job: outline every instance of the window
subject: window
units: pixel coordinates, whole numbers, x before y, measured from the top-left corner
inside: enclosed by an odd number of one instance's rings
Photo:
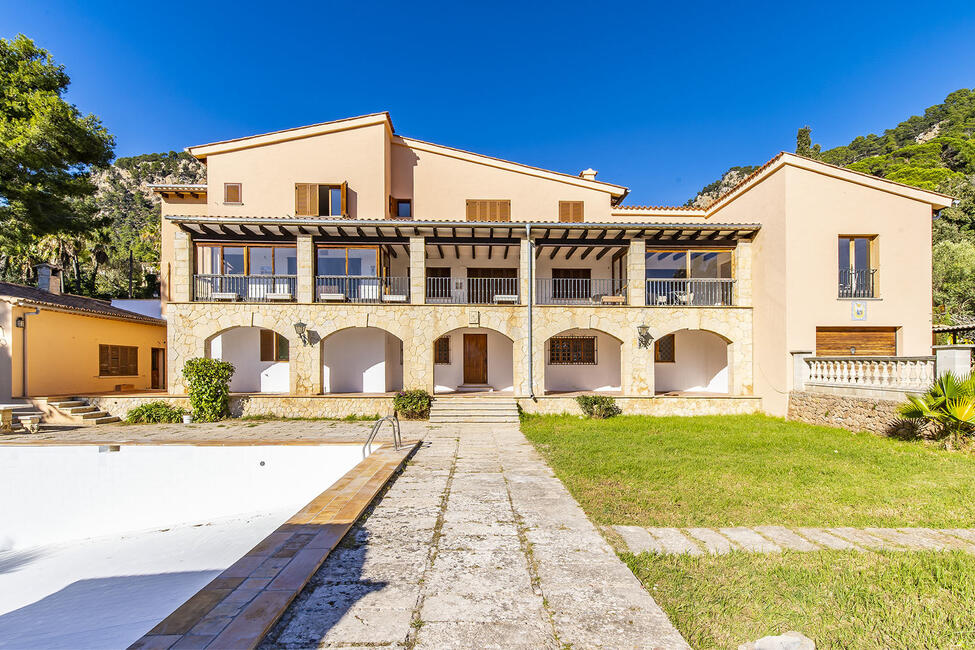
[[[441,337],[434,342],[434,363],[443,365],[444,364],[450,364],[450,341],[449,337]]]
[[[296,183],[295,188],[295,216],[322,216],[345,217],[349,216],[347,196],[348,192],[347,183],[337,184]]]
[[[113,345],[99,345],[99,376],[138,376],[138,347]]]
[[[334,247],[320,246],[317,251],[317,275],[328,276],[379,277],[379,250],[375,247]]]
[[[839,236],[838,241],[838,278],[839,290],[838,297],[843,298],[874,298],[876,293],[877,257],[877,236]]]
[[[204,275],[272,275],[281,276],[297,274],[297,258],[295,246],[278,246],[251,244],[240,245],[198,244],[196,259],[197,273]]]
[[[646,256],[646,279],[683,279],[688,278],[711,279],[729,279],[733,277],[732,268],[732,254],[731,250],[691,251],[647,251]]]
[[[392,216],[396,218],[407,219],[412,219],[412,204],[410,199],[393,199],[393,203]]]
[[[654,358],[655,362],[670,363],[675,363],[676,353],[675,337],[672,333],[657,340],[655,344]]]
[[[425,271],[426,277],[426,293],[428,298],[449,298],[451,295],[450,278],[450,267],[427,267]]]
[[[289,361],[289,344],[287,339],[283,336],[271,330],[262,329],[260,332],[260,359],[262,362]]]
[[[238,204],[242,203],[242,187],[241,183],[224,183],[224,203],[233,204]]]
[[[468,199],[466,203],[466,221],[473,221],[484,222],[491,221],[510,221],[511,205],[510,200],[488,200]]]
[[[554,337],[550,339],[549,365],[596,365],[596,337]]]
[[[584,201],[559,201],[559,215],[558,220],[561,222],[584,222]]]

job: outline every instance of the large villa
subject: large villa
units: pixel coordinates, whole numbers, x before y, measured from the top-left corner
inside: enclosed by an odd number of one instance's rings
[[[233,392],[274,396],[299,413],[375,412],[375,400],[402,389],[422,388],[437,396],[482,394],[512,397],[527,411],[571,411],[571,397],[583,392],[612,394],[629,413],[786,412],[796,354],[909,356],[930,354],[930,248],[915,245],[931,238],[932,213],[950,204],[951,198],[783,152],[707,208],[624,205],[628,188],[599,179],[592,168],[572,176],[397,135],[388,113],[380,113],[187,148],[207,166],[206,185],[154,185],[162,200],[161,296],[168,327],[168,390],[184,393],[179,370],[188,358],[208,356],[234,362]]]

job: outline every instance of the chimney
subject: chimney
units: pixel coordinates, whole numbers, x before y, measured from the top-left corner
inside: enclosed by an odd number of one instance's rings
[[[592,168],[588,168],[579,173],[580,177],[586,180],[595,181],[596,176],[598,172]]]
[[[37,277],[37,285],[39,289],[55,294],[61,294],[61,270],[58,266],[45,262],[35,266]]]

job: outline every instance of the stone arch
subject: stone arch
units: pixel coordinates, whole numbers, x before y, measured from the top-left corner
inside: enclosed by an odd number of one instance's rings
[[[224,327],[204,338],[204,356],[228,361],[236,366],[230,385],[231,393],[290,393],[292,385],[292,354],[295,343],[276,329],[247,324]],[[261,332],[272,332],[270,336]]]
[[[404,341],[387,329],[373,326],[357,326],[353,325],[330,331],[319,343],[321,360],[322,393],[384,393],[403,389]]]
[[[448,363],[432,363],[433,391],[440,394],[486,390],[504,392],[513,392],[518,380],[518,372],[515,367],[514,354],[515,337],[490,326],[468,325],[446,329],[433,337],[432,344],[442,338],[447,338]],[[473,343],[468,351],[465,335],[485,335],[483,340],[486,347],[484,361],[486,365],[484,382],[470,375],[477,374],[479,365],[476,360],[478,347]]]
[[[733,341],[728,337],[711,329],[703,328],[681,327],[668,332],[655,339],[653,344],[655,389],[657,393],[680,393],[684,392],[730,394],[733,389],[734,354]],[[663,346],[658,355],[658,346]]]
[[[571,327],[552,334],[542,341],[543,365],[539,369],[542,373],[542,385],[545,393],[558,393],[582,391],[590,392],[618,392],[622,389],[623,349],[623,340],[605,330],[593,327]],[[582,337],[594,339],[595,363],[564,364],[552,363],[551,346],[555,337]]]

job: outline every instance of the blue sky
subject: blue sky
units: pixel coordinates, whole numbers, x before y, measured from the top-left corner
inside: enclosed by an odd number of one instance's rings
[[[975,87],[975,2],[736,3],[471,2],[213,3],[12,2],[0,0],[0,37],[26,33],[63,63],[74,81],[68,97],[85,112],[97,113],[116,137],[118,156],[181,149],[185,146],[388,109],[398,133],[573,174],[591,165],[600,179],[631,187],[630,204],[680,204],[733,164],[760,164],[781,150],[794,150],[796,128],[808,123],[824,148],[844,144],[857,135],[884,130],[962,87]]]

